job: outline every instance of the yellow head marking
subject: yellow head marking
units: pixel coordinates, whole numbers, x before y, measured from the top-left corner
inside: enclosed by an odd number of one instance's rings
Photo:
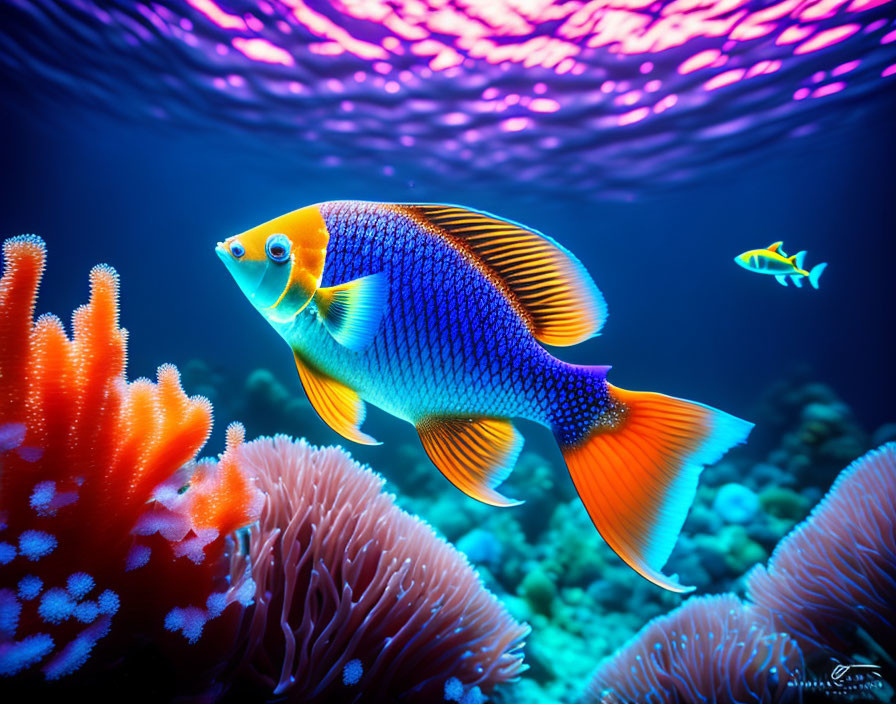
[[[252,290],[246,292],[262,311],[277,322],[287,322],[308,304],[321,283],[329,235],[318,205],[312,205],[281,216],[226,240],[220,245],[241,262],[262,266]]]

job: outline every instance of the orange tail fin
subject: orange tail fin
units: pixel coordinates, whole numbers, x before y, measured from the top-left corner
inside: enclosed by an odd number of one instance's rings
[[[592,520],[602,537],[624,561],[648,580],[671,591],[684,592],[693,590],[660,572],[671,552],[695,495],[698,477],[704,465],[717,461],[731,446],[745,441],[752,424],[703,405],[655,393],[626,391],[607,384],[611,398],[621,411],[611,424],[596,423],[576,444],[560,445],[574,484]]]

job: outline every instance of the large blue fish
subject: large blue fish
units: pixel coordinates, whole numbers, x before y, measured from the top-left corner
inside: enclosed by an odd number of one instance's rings
[[[489,214],[450,205],[406,205],[348,201],[323,203],[296,210],[218,244],[217,252],[249,300],[290,345],[308,398],[323,420],[344,437],[363,444],[376,442],[361,430],[367,402],[415,425],[430,459],[453,484],[472,497],[498,507],[515,504],[496,489],[512,470],[523,442],[511,419],[523,417],[552,429],[577,489],[598,531],[623,560],[653,583],[678,592],[689,589],[659,572],[670,553],[692,501],[700,471],[749,434],[751,424],[703,405],[654,393],[625,391],[607,383],[608,366],[573,366],[554,357],[542,345],[574,345],[598,333],[607,315],[603,298],[580,262],[562,246],[539,232]]]

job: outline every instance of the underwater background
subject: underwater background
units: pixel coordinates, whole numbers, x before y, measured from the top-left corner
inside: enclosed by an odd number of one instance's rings
[[[757,424],[748,442],[703,472],[695,503],[666,569],[705,594],[744,593],[744,578],[821,499],[841,470],[863,454],[896,438],[896,357],[893,265],[896,255],[896,5],[886,0],[511,2],[213,2],[105,3],[10,1],[0,7],[1,234],[5,237],[34,232],[45,240],[49,257],[36,311],[65,315],[86,297],[85,274],[98,261],[114,266],[121,279],[121,323],[128,330],[127,377],[151,376],[162,362],[177,365],[185,393],[205,396],[214,404],[214,430],[204,455],[224,446],[228,423],[241,421],[247,438],[284,433],[316,445],[340,445],[384,477],[399,506],[429,523],[468,558],[514,619],[532,626],[524,650],[527,672],[494,690],[493,701],[580,702],[596,667],[647,624],[684,602],[638,577],[602,542],[578,499],[553,440],[543,428],[521,423],[527,444],[505,492],[527,503],[505,510],[482,505],[460,493],[430,464],[412,427],[372,408],[364,428],[384,445],[352,446],[323,424],[304,397],[290,353],[233,283],[213,251],[218,241],[303,205],[334,199],[458,203],[512,219],[550,235],[578,256],[606,298],[610,317],[599,338],[553,352],[570,363],[611,365],[614,384],[698,400]],[[734,256],[782,240],[789,253],[807,249],[807,265],[829,262],[818,290],[781,285],[735,266]]]

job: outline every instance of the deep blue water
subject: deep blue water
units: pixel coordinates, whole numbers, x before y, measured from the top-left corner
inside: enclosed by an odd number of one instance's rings
[[[869,430],[893,418],[894,371],[894,263],[896,259],[896,140],[892,129],[893,97],[882,93],[873,110],[831,132],[760,149],[745,164],[626,203],[540,193],[535,185],[491,191],[447,176],[424,183],[385,178],[364,168],[327,168],[298,163],[237,134],[200,131],[126,120],[30,99],[11,86],[3,92],[3,183],[0,189],[0,229],[4,236],[35,231],[49,243],[49,265],[38,309],[65,315],[86,298],[86,272],[99,261],[110,263],[122,274],[122,320],[131,331],[129,376],[150,375],[159,363],[200,358],[243,375],[258,367],[269,367],[287,384],[298,384],[289,351],[244,299],[212,251],[215,242],[289,210],[320,200],[351,198],[399,201],[437,201],[465,204],[518,220],[552,235],[579,256],[608,300],[609,320],[600,338],[556,353],[572,362],[613,364],[612,381],[625,388],[657,390],[705,402],[749,418],[761,393],[772,383],[802,369],[809,378],[829,383],[853,408]],[[782,239],[788,252],[808,249],[808,265],[829,261],[820,290],[781,288],[773,279],[748,273],[731,262],[736,253]]]

